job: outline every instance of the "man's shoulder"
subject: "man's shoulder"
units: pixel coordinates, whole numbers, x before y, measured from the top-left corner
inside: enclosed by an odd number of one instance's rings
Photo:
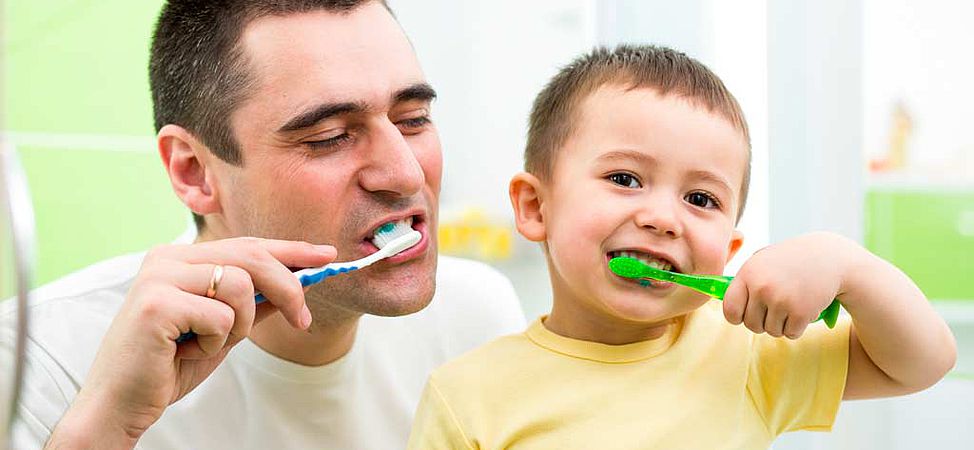
[[[451,321],[476,320],[483,322],[499,321],[504,324],[503,334],[519,331],[525,325],[523,314],[517,294],[510,280],[498,270],[482,262],[447,256],[440,256],[437,272],[436,289],[433,300],[428,308],[430,314],[446,315]]]
[[[524,316],[512,284],[502,273],[484,263],[453,257],[441,256],[438,263],[435,293],[429,305],[421,311],[402,317],[382,317],[366,315],[360,323],[364,335],[382,336],[383,343],[404,338],[404,345],[419,346],[434,354],[430,369],[451,358],[484,344],[499,336],[522,331],[525,326]]]
[[[30,326],[29,331],[31,345],[28,349],[31,354],[51,360],[55,364],[77,375],[84,375],[101,339],[124,300],[125,294],[142,260],[143,254],[132,254],[114,258],[95,264],[31,291],[29,305]],[[0,304],[0,327],[2,331],[2,345],[12,345],[11,338],[15,324],[16,302],[8,299]]]
[[[84,268],[30,291],[30,305],[32,316],[74,306],[98,309],[105,307],[112,308],[117,307],[138,270],[144,257],[145,253],[132,253],[108,259]],[[14,302],[4,302],[1,315],[11,314],[15,307]],[[34,328],[43,325],[43,316],[32,324]],[[84,305],[78,305],[79,300]]]
[[[510,284],[509,280],[499,271],[493,267],[485,263],[469,259],[443,255],[439,255],[438,259],[437,272],[438,282],[443,281],[451,283],[456,283],[465,284],[471,282],[500,283]]]

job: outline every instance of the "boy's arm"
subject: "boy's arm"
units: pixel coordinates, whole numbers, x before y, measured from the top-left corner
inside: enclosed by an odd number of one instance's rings
[[[901,395],[921,390],[939,381],[954,365],[956,358],[956,343],[947,325],[935,312],[919,288],[901,271],[849,239],[833,233],[817,232],[784,241],[756,253],[747,260],[727,290],[723,304],[724,315],[731,324],[742,324],[755,333],[765,332],[774,337],[799,338],[806,328],[836,296],[853,318],[849,346],[849,363],[844,399],[854,399]]]
[[[849,367],[844,399],[859,399],[903,395],[924,389],[938,382],[954,365],[956,358],[956,344],[953,336],[943,319],[935,312],[922,292],[907,276],[891,264],[855,245],[850,261],[855,261],[846,274],[843,285],[842,303],[853,319],[849,352]]]

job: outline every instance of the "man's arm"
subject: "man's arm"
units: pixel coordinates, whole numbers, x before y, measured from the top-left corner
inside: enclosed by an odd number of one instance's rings
[[[303,290],[288,268],[321,266],[335,258],[335,248],[298,242],[242,238],[196,244],[159,247],[148,254],[120,310],[102,341],[96,358],[78,394],[53,431],[45,448],[132,448],[144,432],[155,423],[169,405],[183,397],[208,377],[224,359],[232,347],[248,335],[253,325],[275,311],[280,311],[293,327],[307,328],[311,318],[304,300]],[[175,340],[189,330],[197,334],[195,339],[179,344]],[[269,301],[255,307],[254,290],[262,292]],[[223,273],[215,290],[213,284],[217,271],[216,266],[222,266]]]

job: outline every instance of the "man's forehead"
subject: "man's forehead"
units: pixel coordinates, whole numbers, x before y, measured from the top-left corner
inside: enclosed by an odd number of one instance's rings
[[[302,108],[306,102],[365,102],[380,104],[387,103],[396,91],[425,80],[413,48],[396,21],[379,2],[365,5],[348,13],[317,11],[280,16],[269,16],[256,19],[247,26],[241,39],[241,44],[258,96],[285,102],[293,108]]]

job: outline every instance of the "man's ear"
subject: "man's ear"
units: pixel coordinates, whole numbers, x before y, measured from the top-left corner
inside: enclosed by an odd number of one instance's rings
[[[744,238],[743,233],[736,229],[733,231],[728,250],[728,256],[725,264],[729,263],[739,251],[743,244]]]
[[[196,214],[203,215],[221,212],[217,189],[215,189],[215,175],[213,170],[208,170],[207,164],[213,157],[212,153],[193,135],[187,130],[181,126],[169,124],[160,129],[156,139],[160,156],[169,176],[174,192],[186,206]]]
[[[541,181],[532,174],[522,172],[515,175],[512,179],[509,186],[509,194],[514,212],[515,222],[518,231],[527,239],[536,242],[543,242],[546,238],[546,233],[543,215],[543,187]]]

